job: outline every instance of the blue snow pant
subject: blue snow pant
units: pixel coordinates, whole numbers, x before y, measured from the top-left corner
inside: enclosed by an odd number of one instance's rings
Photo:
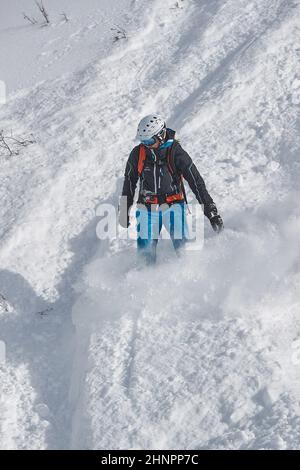
[[[184,246],[187,240],[187,226],[185,206],[184,202],[176,203],[167,208],[162,209],[158,207],[155,211],[150,207],[142,206],[136,211],[137,223],[137,244],[138,252],[144,259],[147,264],[153,264],[156,260],[156,250],[159,237],[163,226],[165,227],[170,236],[175,250],[178,255],[180,251]]]

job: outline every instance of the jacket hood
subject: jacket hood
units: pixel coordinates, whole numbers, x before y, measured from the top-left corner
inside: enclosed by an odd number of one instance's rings
[[[176,131],[169,128],[167,128],[166,131],[167,131],[166,136],[166,140],[170,139],[174,139],[175,137]]]

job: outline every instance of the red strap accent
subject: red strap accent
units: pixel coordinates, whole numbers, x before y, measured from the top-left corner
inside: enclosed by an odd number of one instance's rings
[[[144,168],[144,165],[146,157],[146,149],[144,145],[140,145],[139,152],[138,169],[138,173],[140,177],[142,173]]]
[[[183,201],[184,199],[183,193],[181,192],[182,193],[171,195],[166,197],[166,202],[169,203],[177,201]]]
[[[156,196],[149,196],[151,197],[146,197],[145,199],[145,203],[148,204],[156,204],[157,206],[158,202],[158,197]]]
[[[181,193],[167,196],[165,198],[165,203],[172,203],[178,201],[182,201],[184,200],[184,196],[182,192]],[[155,196],[150,196],[145,198],[145,203],[148,204],[159,204],[159,197]]]

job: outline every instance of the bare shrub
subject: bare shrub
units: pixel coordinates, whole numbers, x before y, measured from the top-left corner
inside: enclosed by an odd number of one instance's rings
[[[30,137],[25,139],[20,137],[19,138],[13,137],[12,133],[12,131],[10,136],[5,135],[3,130],[0,130],[0,156],[10,156],[19,155],[21,148],[26,147],[29,145],[36,143],[36,141],[32,134]]]
[[[117,25],[110,29],[115,32],[114,41],[115,42],[116,42],[122,39],[127,39],[127,34],[125,30],[121,27]]]
[[[49,14],[48,13],[43,3],[43,0],[37,1],[39,0],[35,0],[35,3],[38,9],[41,14],[44,21],[43,25],[47,25],[50,24]],[[33,25],[37,24],[38,22],[36,18],[28,15],[27,14],[23,12],[23,18],[28,21]]]

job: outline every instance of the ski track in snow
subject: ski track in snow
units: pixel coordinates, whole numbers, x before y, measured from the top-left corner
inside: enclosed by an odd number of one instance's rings
[[[7,363],[0,363],[0,448],[189,448],[299,448],[299,368],[291,363],[293,341],[299,339],[299,261],[298,256],[299,210],[296,206],[299,176],[299,106],[300,100],[299,31],[299,3],[279,0],[181,1],[178,9],[173,1],[134,2],[127,0],[108,19],[100,12],[72,26],[61,47],[56,26],[38,60],[31,87],[17,91],[0,111],[1,127],[22,135],[33,132],[38,142],[13,158],[1,158],[1,223],[0,340],[6,341]],[[95,239],[95,205],[104,201],[116,204],[125,164],[139,117],[157,109],[178,131],[183,144],[194,157],[225,220],[227,230],[216,239],[206,226],[206,249],[187,258],[182,268],[174,259],[159,263],[155,271],[134,269],[133,246],[125,243],[125,249]],[[91,36],[104,42],[83,69],[35,83],[45,72],[69,56],[76,44]],[[127,10],[128,40],[112,45],[105,34],[111,21],[122,18]]]

